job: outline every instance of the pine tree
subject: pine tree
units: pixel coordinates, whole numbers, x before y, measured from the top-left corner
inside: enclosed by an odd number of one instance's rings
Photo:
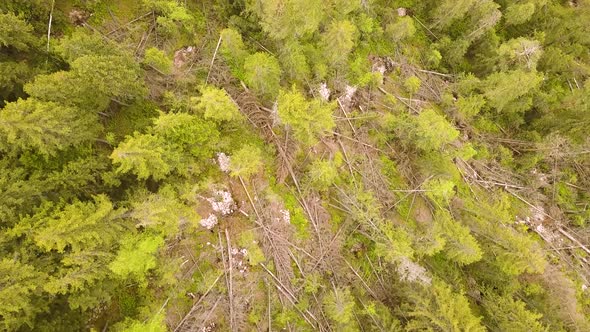
[[[265,53],[259,52],[247,57],[244,62],[244,79],[247,85],[252,88],[255,92],[261,96],[271,99],[275,98],[280,88],[280,83],[281,69],[276,58]]]
[[[43,311],[45,308],[39,306],[32,298],[39,293],[39,289],[47,277],[42,273],[36,271],[35,267],[7,258],[3,258],[0,262],[0,295],[4,300],[0,301],[0,326],[4,330],[10,330],[15,331],[26,324],[30,328],[34,328],[34,318],[37,313]]]
[[[333,102],[329,103],[316,99],[310,101],[306,100],[305,96],[298,91],[294,87],[289,91],[281,91],[278,98],[278,114],[281,121],[292,128],[295,137],[304,145],[309,146],[317,143],[319,137],[324,136],[335,127],[335,123],[332,116],[332,112],[335,106]]]
[[[298,0],[247,0],[247,8],[258,15],[261,19],[260,25],[272,38],[280,40],[286,39],[301,38],[316,31],[325,14],[324,9],[324,2],[317,0],[310,0],[306,1]]]
[[[430,286],[421,293],[413,294],[411,297],[414,303],[414,307],[409,309],[408,315],[412,318],[405,328],[409,331],[440,330],[443,331],[467,331],[471,332],[476,331],[486,331],[480,323],[481,318],[475,316],[470,310],[469,303],[464,295],[456,293],[443,281],[435,279]]]
[[[535,4],[531,2],[526,3],[516,3],[509,5],[506,9],[504,17],[505,17],[506,25],[515,25],[522,24],[526,22],[531,18],[535,11]]]
[[[253,145],[243,145],[241,149],[237,151],[231,156],[230,166],[231,176],[239,176],[247,178],[259,172],[263,166],[262,151],[257,147]]]
[[[45,155],[53,155],[58,151],[72,146],[76,146],[89,141],[96,137],[98,130],[97,118],[92,115],[83,113],[72,107],[66,107],[50,102],[41,102],[34,99],[20,100],[7,104],[5,108],[0,111],[0,148],[5,151],[16,147],[25,150],[34,149]]]
[[[125,224],[122,218],[123,210],[114,210],[112,202],[104,195],[94,196],[94,202],[88,202],[76,201],[71,204],[54,204],[49,202],[45,203],[39,212],[31,216],[23,218],[14,231],[18,234],[29,234],[37,246],[48,252],[54,250],[61,253],[66,250],[81,251],[107,243],[111,243],[125,228]]]
[[[141,286],[146,284],[146,275],[148,271],[156,267],[156,259],[155,255],[160,247],[165,243],[162,237],[146,233],[128,236],[121,241],[121,246],[114,260],[109,265],[109,269],[117,276],[124,279],[130,278],[140,282]]]
[[[154,68],[160,72],[167,75],[171,74],[173,69],[173,61],[161,50],[157,48],[153,47],[145,51],[144,59],[144,63]]]
[[[202,112],[205,119],[211,120],[217,122],[227,122],[236,121],[242,118],[242,116],[236,104],[227,93],[225,90],[216,88],[211,86],[206,86],[201,88],[202,95],[200,97],[191,99],[194,110]]]
[[[26,51],[37,43],[37,38],[32,33],[33,27],[9,11],[8,13],[0,13],[0,47],[12,47],[20,51]]]
[[[541,75],[534,72],[525,72],[521,70],[515,70],[515,71],[495,73],[487,77],[483,84],[484,94],[491,106],[494,107],[500,111],[509,104],[509,103],[526,94],[531,90],[537,87],[542,79]]]
[[[515,300],[512,296],[496,294],[489,290],[485,295],[483,305],[490,319],[489,320],[494,323],[500,331],[515,332],[522,331],[541,332],[549,330],[539,321],[544,315],[528,310],[525,303],[519,300]]]
[[[125,141],[120,143],[110,156],[114,164],[118,164],[117,172],[124,173],[132,172],[140,179],[146,179],[150,176],[157,180],[162,179],[172,172],[176,168],[181,157],[181,152],[175,149],[171,149],[161,137],[147,134],[141,134],[136,132],[133,136],[128,136]]]
[[[355,45],[358,33],[356,26],[346,19],[341,21],[335,21],[330,24],[325,32],[322,36],[322,43],[325,56],[333,66],[338,66],[344,64]]]
[[[334,291],[325,296],[323,300],[323,305],[327,316],[337,324],[343,328],[350,324],[354,324],[354,313],[355,303],[349,288],[336,288]]]

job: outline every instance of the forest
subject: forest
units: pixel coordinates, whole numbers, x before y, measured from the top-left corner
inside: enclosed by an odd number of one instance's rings
[[[91,331],[95,332],[264,331],[466,331],[590,331],[590,0],[1,0],[0,5],[0,331]]]

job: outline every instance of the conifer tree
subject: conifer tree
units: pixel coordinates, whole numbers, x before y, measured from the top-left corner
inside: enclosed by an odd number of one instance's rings
[[[243,68],[244,72],[244,79],[247,85],[252,88],[255,92],[261,96],[271,99],[275,98],[280,88],[280,83],[281,69],[277,59],[272,56],[262,52],[258,52],[249,56],[245,59]]]
[[[303,144],[307,146],[317,143],[318,138],[325,135],[334,128],[335,124],[332,116],[332,112],[335,106],[333,102],[329,103],[316,99],[310,101],[306,100],[305,96],[294,87],[289,91],[281,90],[278,99],[278,115],[282,122],[292,128],[295,137]]]
[[[24,150],[34,149],[45,155],[53,155],[57,151],[89,141],[96,137],[98,130],[97,118],[90,114],[86,114],[73,107],[64,106],[51,102],[42,102],[31,98],[26,100],[19,99],[15,102],[7,104],[5,108],[0,111],[0,137],[4,138],[0,142],[0,149],[5,150],[17,147]]]
[[[464,295],[456,293],[443,281],[435,279],[430,286],[421,293],[417,293],[411,296],[415,306],[409,310],[408,315],[412,318],[406,327],[407,331],[439,330],[444,331],[486,331],[480,322],[480,317],[475,316],[470,310],[469,303]]]

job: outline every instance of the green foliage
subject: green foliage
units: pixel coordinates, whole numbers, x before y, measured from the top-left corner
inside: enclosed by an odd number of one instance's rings
[[[37,44],[37,40],[32,33],[33,27],[12,13],[0,13],[0,47],[12,47],[20,51],[25,51]]]
[[[324,296],[323,303],[324,309],[328,317],[339,325],[344,326],[354,323],[354,313],[355,303],[349,288],[338,288]]]
[[[80,58],[86,56],[103,56],[118,55],[121,53],[114,44],[107,42],[98,34],[89,34],[87,29],[78,28],[71,34],[60,39],[53,50],[68,62],[71,63]]]
[[[420,88],[421,84],[421,80],[418,77],[414,76],[409,76],[404,82],[404,86],[406,89],[411,95],[417,93]]]
[[[38,75],[34,81],[25,85],[25,90],[30,96],[42,101],[50,101],[65,105],[76,106],[90,112],[99,112],[105,109],[113,98],[121,101],[130,100],[144,96],[145,89],[139,77],[140,70],[138,65],[133,59],[126,56],[100,55],[87,55],[76,59],[71,64],[70,71],[62,71],[47,75]]]
[[[220,34],[221,42],[219,50],[221,54],[232,70],[232,73],[236,76],[241,78],[243,74],[241,74],[243,65],[245,60],[248,55],[248,52],[243,42],[242,37],[236,30],[230,29],[223,29]]]
[[[139,179],[145,179],[151,176],[155,179],[161,179],[168,175],[177,165],[180,158],[178,151],[174,150],[170,150],[163,139],[157,136],[142,134],[136,132],[133,136],[128,136],[126,140],[120,143],[110,156],[114,164],[119,164],[117,171],[121,173],[126,173],[131,172],[137,175]]]
[[[335,124],[332,116],[332,112],[335,107],[335,102],[328,103],[316,98],[310,101],[306,100],[305,96],[298,91],[294,87],[289,91],[280,91],[278,99],[278,114],[281,121],[286,125],[292,128],[295,138],[308,147],[317,143],[319,137],[324,136],[334,128]]]
[[[542,54],[542,48],[539,41],[522,38],[512,39],[500,45],[498,52],[500,58],[500,66],[503,70],[507,70],[509,68],[517,68],[521,67],[527,70],[532,70],[536,69],[537,64]]]
[[[161,50],[154,47],[146,49],[144,59],[144,63],[153,67],[164,74],[168,75],[172,73],[173,67],[173,61]]]
[[[535,11],[535,5],[531,1],[527,3],[517,3],[509,5],[506,9],[504,16],[507,25],[515,25],[522,24],[526,22],[531,18]]]
[[[355,44],[358,32],[356,26],[346,19],[342,21],[335,21],[330,24],[325,32],[322,36],[322,44],[324,48],[324,53],[329,62],[334,66],[339,65],[346,61]]]
[[[485,100],[483,96],[478,94],[474,94],[466,97],[459,97],[456,103],[458,111],[459,118],[464,121],[468,121],[474,118],[478,114],[479,114],[482,109],[486,104]]]
[[[526,99],[527,94],[537,88],[543,78],[540,74],[533,71],[527,72],[520,70],[513,70],[515,71],[500,72],[489,75],[483,83],[483,88],[484,94],[490,106],[495,108],[499,111],[522,111],[528,107],[531,103],[530,99]],[[524,100],[524,104],[520,105],[517,103]]]
[[[325,14],[323,10],[323,2],[319,0],[302,1],[296,0],[259,0],[261,1],[248,0],[246,3],[249,10],[257,14],[261,20],[260,24],[265,32],[275,39],[301,38],[316,31]]]
[[[145,233],[140,236],[129,236],[121,240],[121,246],[115,258],[109,265],[109,269],[117,276],[125,279],[132,278],[143,284],[145,280],[147,272],[156,266],[156,259],[155,255],[158,250],[164,243],[162,237]]]
[[[231,156],[230,167],[230,171],[232,176],[238,176],[247,178],[259,172],[263,166],[262,152],[257,146],[251,145],[244,145],[237,151]]]
[[[445,243],[443,251],[444,255],[450,260],[462,265],[474,263],[482,258],[483,254],[477,241],[471,234],[469,229],[453,219],[451,215],[445,210],[438,210],[435,214],[435,232],[439,234],[443,238]]]
[[[440,178],[427,181],[422,187],[426,190],[426,195],[433,201],[442,207],[446,207],[449,203],[451,199],[455,196],[455,183],[452,181]]]
[[[416,28],[414,24],[414,20],[410,17],[406,16],[398,19],[393,23],[387,25],[385,31],[389,38],[390,38],[395,42],[400,42],[404,40],[412,37],[416,32]]]
[[[15,232],[20,233],[30,233],[36,245],[46,251],[55,250],[62,253],[66,249],[74,251],[80,251],[112,242],[125,227],[120,218],[124,211],[120,210],[114,210],[111,202],[105,195],[94,196],[94,202],[82,202],[78,201],[68,205],[63,204],[53,207],[51,203],[47,203],[43,206],[41,211],[32,216],[23,219]]]
[[[33,321],[34,315],[38,312],[44,309],[38,306],[33,300],[34,295],[38,292],[39,288],[45,280],[45,276],[37,271],[34,267],[11,259],[3,258],[0,262],[0,294],[5,301],[0,301],[0,318],[1,316],[0,326],[5,330],[16,330],[20,327],[26,324],[30,327],[34,326]]]
[[[181,3],[169,0],[143,0],[144,5],[151,10],[153,10],[157,15],[158,31],[171,38],[180,38],[180,35],[184,33],[188,34],[196,32],[201,22],[193,15],[194,11],[191,11]]]
[[[489,292],[485,296],[484,307],[491,319],[500,330],[509,332],[526,331],[537,332],[548,331],[539,321],[543,315],[529,310],[527,310],[525,303],[519,300],[515,300],[511,296],[503,295],[503,296]]]
[[[252,231],[244,231],[240,236],[238,243],[239,245],[247,250],[247,254],[246,257],[250,266],[257,266],[261,263],[265,262],[266,260],[264,253],[260,248],[257,241],[255,233]]]
[[[480,324],[480,318],[474,315],[470,309],[469,303],[464,295],[453,292],[451,288],[445,283],[439,280],[433,280],[432,285],[426,289],[423,294],[416,294],[412,296],[414,307],[407,312],[411,319],[406,328],[409,331],[437,330],[448,331],[485,331],[484,327]]]
[[[446,145],[454,141],[459,135],[459,131],[454,128],[446,119],[435,111],[430,109],[425,109],[417,116],[412,116],[405,113],[398,117],[392,116],[386,119],[386,126],[396,132],[398,137],[408,144],[413,144],[418,149],[424,151],[429,151],[438,150],[442,148]]]
[[[195,116],[183,113],[171,113],[167,114],[163,113],[154,121],[154,125],[148,133],[142,134],[136,132],[133,136],[129,136],[115,148],[110,157],[115,164],[120,164],[116,172],[125,173],[132,172],[141,179],[152,177],[157,180],[162,179],[174,171],[184,175],[191,169],[196,172],[195,163],[212,155],[212,149],[217,142],[219,133],[213,125]]]
[[[247,85],[253,89],[258,94],[269,99],[273,99],[279,93],[280,84],[281,68],[276,58],[266,53],[259,52],[249,56],[245,59],[243,68],[244,72],[244,79]]]
[[[166,237],[171,237],[177,234],[181,225],[187,224],[195,227],[200,218],[194,210],[181,202],[176,198],[174,193],[167,188],[162,188],[158,194],[148,194],[140,195],[133,201],[130,213],[130,217],[136,221],[136,227],[151,229]]]
[[[310,183],[313,187],[318,189],[323,190],[327,189],[330,185],[332,185],[338,176],[338,171],[333,162],[325,160],[318,159],[313,162],[309,167],[308,175]]]
[[[236,121],[242,118],[241,114],[237,106],[225,90],[216,88],[211,86],[206,86],[201,89],[202,96],[191,100],[194,104],[194,109],[202,112],[205,119],[211,120],[216,122],[231,121]]]
[[[163,313],[158,313],[149,319],[145,321],[140,321],[132,319],[128,319],[117,327],[116,331],[121,332],[163,332],[168,331],[165,322],[165,317]]]
[[[65,107],[53,102],[42,102],[31,98],[26,100],[19,99],[15,102],[7,104],[5,108],[0,111],[0,138],[0,149],[7,150],[17,148],[25,150],[34,149],[45,155],[53,155],[58,151],[90,141],[96,137],[98,130],[98,125],[96,117],[82,112],[74,107]]]

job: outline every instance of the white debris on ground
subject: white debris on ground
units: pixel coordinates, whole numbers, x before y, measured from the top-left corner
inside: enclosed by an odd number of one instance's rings
[[[412,282],[416,281],[422,284],[429,285],[431,284],[432,278],[428,276],[425,268],[419,265],[404,257],[402,259],[397,267],[397,272],[399,273],[401,281],[408,281]]]
[[[398,9],[397,7],[397,13],[399,17],[403,17],[407,15],[407,9],[403,7],[399,7]]]
[[[235,203],[232,197],[230,192],[222,190],[214,191],[214,196],[210,198],[205,199],[210,203],[213,210],[219,213],[224,216],[228,215],[234,212],[235,207]]]
[[[242,274],[248,271],[248,263],[244,261],[248,253],[247,249],[243,248],[239,249],[235,248],[232,248],[231,251],[232,259],[235,263],[235,268]]]
[[[225,154],[226,153],[220,152],[218,153],[217,154],[217,160],[219,167],[220,168],[222,172],[228,173],[230,170],[230,157]]]
[[[290,212],[287,210],[282,209],[279,211],[282,217],[282,221],[289,225],[291,217],[290,215]]]
[[[327,84],[325,83],[321,83],[318,91],[320,96],[323,100],[328,101],[330,97],[331,93],[331,92],[327,86]]]
[[[349,86],[347,85],[345,89],[345,93],[341,98],[340,96],[340,101],[343,107],[348,110],[351,108],[353,102],[353,98],[357,90],[357,87],[353,86]]]
[[[273,103],[273,106],[271,110],[270,117],[272,121],[272,126],[280,125],[281,123],[280,116],[279,118],[278,111],[278,100]]]
[[[188,46],[188,47],[177,50],[174,54],[174,58],[173,63],[175,68],[179,68],[183,66],[195,52],[196,48],[192,46]]]
[[[218,222],[218,218],[214,214],[210,214],[206,219],[202,219],[199,223],[200,225],[209,230],[213,229],[217,224]]]

